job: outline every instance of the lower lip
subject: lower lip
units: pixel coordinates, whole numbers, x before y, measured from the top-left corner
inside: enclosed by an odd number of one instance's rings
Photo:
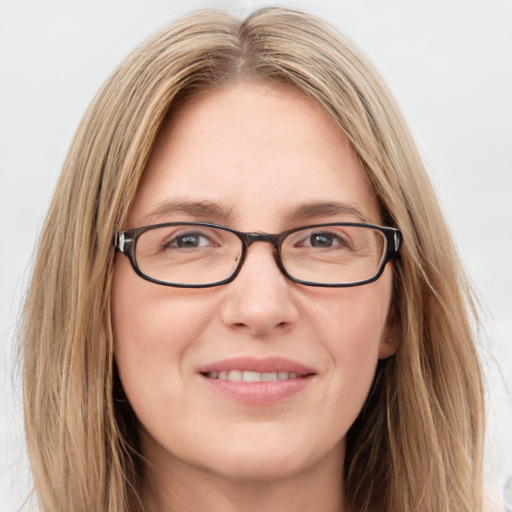
[[[279,402],[293,396],[301,391],[305,388],[312,382],[314,375],[309,375],[304,377],[293,379],[262,382],[254,382],[234,381],[219,379],[214,379],[201,375],[204,380],[215,392],[225,396],[241,403],[249,405],[265,405]]]

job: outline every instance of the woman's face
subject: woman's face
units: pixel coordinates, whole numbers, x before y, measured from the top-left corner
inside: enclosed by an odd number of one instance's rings
[[[326,288],[302,286],[285,278],[276,266],[271,244],[257,242],[252,245],[239,275],[229,284],[213,288],[184,289],[161,286],[139,278],[124,255],[117,254],[112,293],[112,309],[115,340],[115,356],[124,390],[142,426],[141,438],[143,454],[161,470],[172,472],[176,469],[203,472],[236,481],[289,477],[326,468],[342,470],[345,435],[360,411],[372,382],[378,359],[392,354],[395,346],[388,340],[387,320],[392,288],[392,271],[390,264],[376,283],[350,288]],[[332,119],[315,103],[287,86],[241,83],[188,101],[173,117],[158,138],[125,227],[130,228],[165,222],[197,221],[218,223],[240,231],[276,233],[303,225],[342,221],[381,223],[378,204],[347,141]],[[234,370],[263,373],[288,372],[275,382],[236,382],[237,371],[223,379],[212,379],[216,372]]]

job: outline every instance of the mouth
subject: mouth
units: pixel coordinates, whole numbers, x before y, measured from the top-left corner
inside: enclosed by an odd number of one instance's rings
[[[261,359],[244,357],[215,362],[200,369],[199,373],[203,380],[216,394],[241,403],[251,405],[268,405],[294,396],[309,386],[315,379],[317,372],[313,369],[295,361],[279,357]]]
[[[262,372],[247,370],[240,370],[236,370],[224,371],[215,371],[203,373],[204,376],[211,379],[226,380],[236,382],[241,382],[241,381],[249,383],[260,382],[270,382],[291,380],[303,378],[313,374],[309,373],[301,374],[294,372],[283,371],[266,372]]]

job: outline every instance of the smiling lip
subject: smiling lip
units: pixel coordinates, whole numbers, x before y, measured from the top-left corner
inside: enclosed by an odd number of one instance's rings
[[[302,390],[311,382],[316,374],[314,369],[286,358],[276,357],[261,359],[244,357],[224,360],[213,363],[200,368],[199,373],[206,383],[217,393],[245,404],[258,405],[271,404],[292,396]]]

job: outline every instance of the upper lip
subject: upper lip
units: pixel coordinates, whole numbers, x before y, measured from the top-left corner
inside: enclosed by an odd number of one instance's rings
[[[205,374],[212,372],[239,370],[251,371],[263,373],[277,372],[282,371],[292,373],[292,372],[302,376],[316,373],[314,369],[303,364],[287,358],[279,357],[256,358],[252,357],[237,357],[214,362],[206,365],[199,369],[199,373]]]

